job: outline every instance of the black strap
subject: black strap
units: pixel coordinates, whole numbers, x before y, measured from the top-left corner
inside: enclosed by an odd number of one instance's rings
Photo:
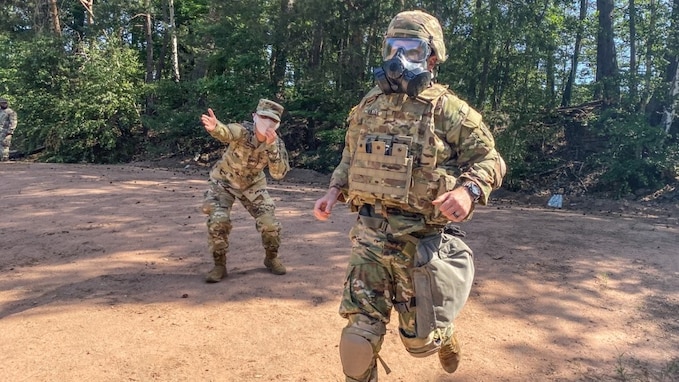
[[[412,297],[410,300],[403,302],[394,302],[393,304],[395,309],[400,313],[402,313],[411,312],[412,310],[416,305],[416,297]]]

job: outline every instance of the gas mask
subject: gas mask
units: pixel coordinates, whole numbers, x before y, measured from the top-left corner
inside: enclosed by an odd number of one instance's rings
[[[404,93],[411,97],[415,97],[430,85],[433,78],[432,74],[427,68],[427,59],[431,53],[431,49],[426,41],[418,38],[386,38],[383,47],[383,57],[385,61],[382,66],[373,69],[373,74],[378,85],[384,94],[399,93]]]

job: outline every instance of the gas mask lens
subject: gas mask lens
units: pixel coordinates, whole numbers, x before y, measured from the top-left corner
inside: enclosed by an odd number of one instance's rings
[[[416,38],[386,38],[383,47],[383,57],[385,61],[394,57],[400,49],[404,58],[411,62],[423,62],[430,56],[431,50],[427,42],[424,40]]]

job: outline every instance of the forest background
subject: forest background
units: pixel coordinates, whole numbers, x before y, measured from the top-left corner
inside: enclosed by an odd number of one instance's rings
[[[438,80],[482,112],[510,169],[504,186],[511,191],[562,192],[573,195],[599,193],[614,197],[635,197],[675,189],[679,172],[679,124],[676,120],[679,89],[679,0],[516,1],[494,0],[415,1],[355,0],[106,0],[0,0],[0,93],[19,114],[19,125],[13,142],[14,158],[30,155],[40,161],[70,163],[116,163],[167,157],[191,158],[208,164],[218,157],[221,146],[204,132],[198,118],[210,106],[222,121],[248,120],[260,97],[273,98],[287,107],[280,132],[290,152],[293,166],[329,173],[340,158],[348,112],[373,85],[372,68],[380,65],[381,40],[390,19],[401,10],[422,9],[437,16],[443,27],[449,59],[439,67]]]

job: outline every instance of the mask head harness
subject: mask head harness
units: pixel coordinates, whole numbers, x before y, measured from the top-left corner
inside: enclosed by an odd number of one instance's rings
[[[384,40],[382,54],[384,61],[381,66],[373,69],[373,73],[377,84],[385,94],[398,93],[404,93],[411,97],[415,97],[430,85],[434,75],[428,68],[427,60],[432,54],[437,57],[438,62],[446,61],[445,48],[441,26],[435,17],[421,11],[405,11],[395,16],[390,23]]]

